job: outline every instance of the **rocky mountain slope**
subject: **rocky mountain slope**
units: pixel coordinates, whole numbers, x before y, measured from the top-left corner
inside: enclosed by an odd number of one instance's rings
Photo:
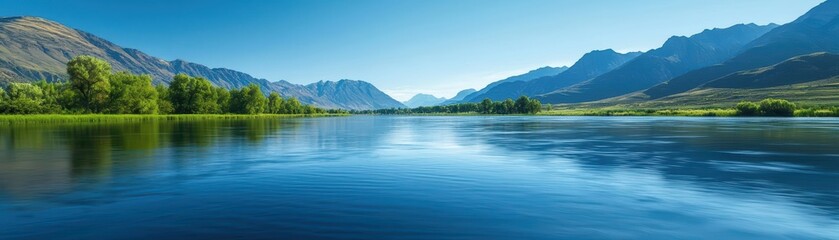
[[[647,52],[614,70],[592,79],[539,97],[543,102],[554,103],[569,103],[593,101],[617,96],[646,89],[693,70],[720,63],[734,56],[742,50],[744,46],[776,27],[775,25],[760,26],[753,24],[741,24],[722,29],[710,29],[689,37],[679,36],[672,37],[665,42],[662,47]]]
[[[655,99],[687,91],[730,74],[740,71],[769,66],[796,56],[820,52],[826,52],[839,53],[839,0],[829,0],[812,9],[794,21],[776,28],[748,44],[744,48],[739,54],[721,64],[711,66],[686,73],[667,82],[651,88],[642,93],[648,98]]]

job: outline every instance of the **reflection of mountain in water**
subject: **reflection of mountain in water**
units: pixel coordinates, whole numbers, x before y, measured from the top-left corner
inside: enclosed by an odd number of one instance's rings
[[[839,171],[839,162],[835,161],[839,153],[839,149],[833,147],[839,140],[839,136],[824,129],[837,129],[835,123],[776,121],[778,119],[678,119],[654,118],[608,119],[588,118],[584,120],[568,118],[557,121],[546,121],[530,118],[517,120],[482,124],[481,130],[467,132],[471,134],[480,134],[486,144],[516,152],[526,152],[543,156],[546,162],[552,159],[571,159],[593,171],[608,171],[627,168],[658,172],[663,178],[701,184],[703,188],[733,188],[745,191],[765,190],[790,193],[811,193],[807,196],[796,199],[805,203],[839,212],[839,199],[833,198],[839,194],[835,181],[828,181],[829,175]],[[475,139],[470,134],[466,139]]]

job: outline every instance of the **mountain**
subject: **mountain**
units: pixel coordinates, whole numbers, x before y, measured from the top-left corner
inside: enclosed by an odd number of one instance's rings
[[[667,40],[660,48],[649,51],[616,69],[592,79],[537,97],[544,102],[553,103],[564,103],[585,102],[608,98],[646,89],[693,70],[720,63],[732,57],[742,50],[744,46],[776,27],[774,24],[770,25],[760,26],[753,24],[741,24],[722,29],[710,29],[689,37],[675,36]]]
[[[321,81],[307,85],[306,88],[315,95],[313,104],[321,106],[339,103],[342,109],[373,109],[396,108],[404,107],[405,106],[379,90],[371,84],[363,81],[351,80],[341,80],[336,82],[332,81]]]
[[[831,78],[839,75],[839,55],[822,52],[795,57],[772,66],[737,72],[704,84],[702,87],[713,88],[763,88],[789,85]]]
[[[643,92],[648,98],[655,99],[687,91],[730,74],[740,71],[769,66],[796,56],[819,52],[830,52],[835,53],[839,52],[839,0],[828,0],[812,9],[794,21],[776,28],[745,46],[743,51],[724,63],[696,70],[649,89]]]
[[[452,98],[449,100],[453,100],[457,101],[465,99],[467,96],[476,92],[478,91],[475,89],[470,88],[470,89],[461,90],[460,92],[459,92]]]
[[[572,66],[565,71],[556,75],[543,77],[529,81],[507,82],[499,84],[495,87],[473,97],[476,100],[481,100],[487,98],[498,101],[510,98],[514,99],[522,95],[531,96],[535,96],[553,91],[576,84],[589,79],[593,78],[617,68],[627,62],[637,57],[643,53],[639,52],[632,52],[624,54],[618,53],[611,49],[593,51],[586,54],[582,57]]]
[[[830,104],[839,104],[839,54],[821,52],[794,57],[780,63],[770,66],[736,72],[714,80],[687,91],[655,99],[644,98],[640,93],[636,93],[584,104],[590,106],[601,106],[630,105],[638,108],[688,106],[710,106],[723,107],[733,105],[740,101],[757,101],[767,98],[780,98],[802,103],[819,105]]]
[[[367,109],[386,107],[405,107],[402,104],[386,95],[370,84],[362,81],[345,81],[316,83],[305,86],[282,81],[273,82],[253,77],[245,73],[223,68],[212,68],[182,60],[167,61],[146,54],[136,49],[125,48],[86,32],[70,28],[55,22],[35,17],[9,17],[0,19],[0,82],[19,81],[33,81],[44,79],[51,81],[59,81],[67,78],[65,64],[72,58],[79,55],[90,55],[103,59],[111,64],[114,71],[127,71],[139,74],[150,74],[156,83],[169,83],[174,75],[182,73],[206,78],[216,85],[227,88],[239,88],[252,83],[260,86],[266,92],[275,91],[285,96],[296,96],[301,102],[326,108]]]
[[[497,81],[491,83],[482,89],[467,96],[461,102],[479,101],[483,99],[476,99],[475,97],[488,91],[498,85],[509,82],[528,81],[543,77],[556,75],[565,71],[569,68],[567,67],[552,67],[546,66],[527,72],[527,73],[510,77]]]
[[[413,108],[424,106],[433,106],[438,105],[446,101],[446,98],[438,98],[432,95],[426,94],[417,94],[414,96],[409,100],[402,103],[408,107]]]
[[[446,105],[455,104],[462,101],[470,95],[478,91],[475,89],[469,88],[471,89],[466,89],[459,92],[453,97],[437,105]]]

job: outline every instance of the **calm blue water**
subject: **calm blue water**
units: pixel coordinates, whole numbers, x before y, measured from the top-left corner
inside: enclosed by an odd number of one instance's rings
[[[587,117],[355,117],[236,121],[152,122],[138,124],[30,125],[0,126],[0,239],[185,239],[190,238],[317,239],[639,239],[839,239],[839,119],[819,119]]]

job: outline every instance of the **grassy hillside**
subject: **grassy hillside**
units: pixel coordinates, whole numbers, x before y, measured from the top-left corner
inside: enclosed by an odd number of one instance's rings
[[[781,86],[801,83],[813,81],[839,76],[839,55],[827,53],[814,53],[793,58],[772,66],[738,72],[710,82],[703,86],[707,88],[763,88]]]
[[[701,88],[651,101],[634,103],[612,104],[605,102],[599,102],[573,105],[577,107],[609,107],[609,106],[621,108],[696,108],[719,107],[729,107],[741,101],[757,101],[767,98],[773,98],[786,99],[800,104],[818,106],[830,105],[835,106],[839,105],[839,76],[828,79],[791,85],[766,88],[750,89],[720,88]]]

